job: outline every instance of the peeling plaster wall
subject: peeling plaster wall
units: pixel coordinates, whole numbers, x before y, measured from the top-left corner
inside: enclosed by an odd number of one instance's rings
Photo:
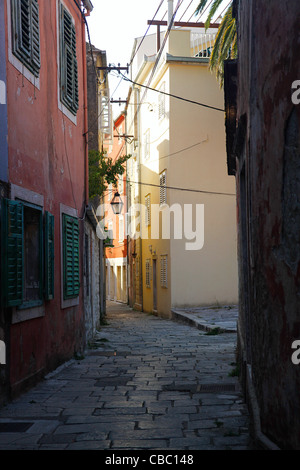
[[[243,155],[238,163],[237,181],[240,187],[242,166],[245,172],[246,205],[242,205],[239,197],[239,210],[248,210],[246,228],[240,225],[239,246],[245,246],[249,256],[248,264],[249,284],[244,291],[243,302],[248,294],[250,301],[248,309],[251,326],[247,328],[245,316],[241,318],[244,344],[250,339],[251,356],[248,360],[252,367],[252,378],[260,411],[261,431],[281,448],[300,449],[300,426],[299,422],[300,402],[300,366],[292,363],[292,342],[300,337],[300,163],[300,105],[294,106],[291,99],[291,87],[293,82],[300,78],[299,33],[300,29],[299,0],[279,1],[250,0],[246,2],[239,1],[238,23],[239,58],[238,63],[238,119],[243,115],[247,115],[247,129]],[[240,266],[244,263],[240,249]]]
[[[75,119],[60,110],[58,71],[59,58],[56,1],[46,2],[39,2],[41,67],[38,83],[33,83],[17,69],[8,54],[7,67],[8,139],[8,160],[9,182],[26,191],[32,191],[41,197],[44,202],[43,210],[51,212],[55,218],[55,289],[54,300],[44,302],[42,315],[23,321],[12,322],[10,334],[10,382],[13,396],[23,390],[25,385],[31,385],[46,373],[83,350],[85,341],[82,291],[79,296],[78,304],[65,309],[61,301],[61,262],[60,203],[77,211],[78,216],[82,218],[85,201],[85,178],[84,100],[83,69],[85,62],[85,42],[82,44],[82,20],[80,12],[72,0],[63,1],[74,18],[76,30],[79,92],[79,109]],[[80,277],[82,282],[82,262],[83,222],[80,220]],[[6,9],[6,50],[9,51],[9,31],[10,17]],[[5,6],[10,4],[5,1]]]

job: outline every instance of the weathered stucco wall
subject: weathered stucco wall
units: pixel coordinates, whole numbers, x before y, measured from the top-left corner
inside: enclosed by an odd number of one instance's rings
[[[261,0],[253,0],[246,2],[239,1],[238,16],[238,39],[239,43],[237,117],[246,116],[247,122],[246,137],[243,150],[238,163],[239,217],[246,217],[246,225],[242,226],[240,221],[239,245],[240,267],[244,264],[243,249],[248,256],[247,267],[250,283],[245,289],[250,301],[248,310],[251,325],[246,325],[246,317],[241,318],[244,343],[250,342],[250,352],[248,360],[252,367],[252,378],[260,411],[261,430],[280,447],[300,449],[300,428],[299,424],[300,398],[300,365],[293,365],[291,344],[295,340],[300,339],[300,255],[299,244],[300,222],[300,105],[293,105],[291,98],[291,87],[293,82],[300,78],[299,34],[300,27],[299,4],[297,0],[265,2]],[[246,199],[242,202],[243,191]]]
[[[79,109],[75,120],[60,111],[58,75],[59,52],[58,45],[59,39],[57,13],[57,2],[39,2],[40,28],[40,44],[41,66],[38,84],[32,83],[7,60],[8,137],[8,158],[9,182],[27,191],[32,191],[42,197],[44,202],[43,211],[49,211],[55,216],[55,289],[54,300],[44,302],[42,315],[36,318],[11,324],[10,335],[10,380],[13,392],[18,392],[26,381],[55,368],[84,347],[84,322],[82,296],[80,292],[78,304],[69,308],[62,308],[61,295],[61,261],[60,203],[76,210],[79,218],[83,216],[85,201],[85,179],[84,96],[83,75],[85,64],[85,44],[82,40],[82,21],[81,14],[73,1],[64,1],[75,22],[77,49],[79,96]],[[80,279],[82,279],[82,258],[83,224],[82,219],[79,223],[80,231]],[[9,47],[9,25],[11,20],[6,9],[6,51]],[[5,7],[10,3],[4,2]]]

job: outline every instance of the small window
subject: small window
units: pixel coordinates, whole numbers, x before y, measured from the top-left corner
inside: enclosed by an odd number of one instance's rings
[[[145,224],[146,226],[150,226],[151,224],[151,198],[150,194],[145,197]]]
[[[42,303],[43,286],[42,281],[43,276],[42,269],[42,210],[24,204],[24,288],[23,307]]]
[[[158,97],[158,119],[163,119],[165,116],[165,83],[163,83],[159,90]]]
[[[109,183],[108,188],[108,200],[111,200],[113,195],[113,187],[112,183]]]
[[[45,228],[43,228],[43,212],[42,207],[21,201],[2,199],[2,229],[1,233],[3,282],[2,297],[2,303],[4,307],[13,307],[26,308],[33,307],[43,304],[43,293],[47,301],[54,298],[54,216],[46,211],[45,216]]]
[[[35,77],[39,77],[40,63],[40,47],[39,24],[39,6],[37,0],[12,0],[11,2],[12,12],[12,49],[13,53]]]
[[[147,160],[149,159],[150,155],[150,129],[147,129],[147,130],[144,135],[144,159]]]
[[[119,242],[121,242],[121,244],[124,240],[124,217],[123,215],[119,215]]]
[[[166,288],[167,288],[167,278],[168,262],[167,255],[162,255],[161,258],[161,287]]]
[[[146,262],[146,275],[145,279],[146,283],[146,287],[149,288],[151,287],[150,280],[150,259],[147,259]]]
[[[124,183],[123,174],[119,174],[118,177],[118,190],[119,194],[123,194],[124,190]]]
[[[78,90],[78,68],[76,54],[76,34],[74,22],[72,16],[61,3],[60,18],[60,95],[61,101],[72,114],[76,115],[79,107]]]
[[[166,204],[167,199],[166,186],[166,171],[163,171],[160,175],[160,205]]]
[[[64,214],[62,218],[63,228],[63,294],[64,300],[78,297],[80,288],[79,258],[79,223],[77,218]]]

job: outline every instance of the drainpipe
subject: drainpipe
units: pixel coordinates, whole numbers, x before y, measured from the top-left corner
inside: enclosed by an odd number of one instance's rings
[[[168,26],[169,28],[172,23],[173,15],[173,0],[168,0]]]
[[[87,95],[87,76],[86,55],[86,51],[85,28],[85,22],[83,17],[82,20],[82,52],[83,74],[83,81],[84,103],[84,127],[85,149],[85,203],[87,207],[89,200],[89,177],[88,154],[88,118]]]

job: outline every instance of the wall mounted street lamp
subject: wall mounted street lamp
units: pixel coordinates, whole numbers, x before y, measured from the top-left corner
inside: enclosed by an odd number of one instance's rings
[[[119,193],[117,192],[116,192],[111,202],[112,209],[114,213],[115,214],[117,215],[121,213],[123,205],[123,202],[121,198]]]

